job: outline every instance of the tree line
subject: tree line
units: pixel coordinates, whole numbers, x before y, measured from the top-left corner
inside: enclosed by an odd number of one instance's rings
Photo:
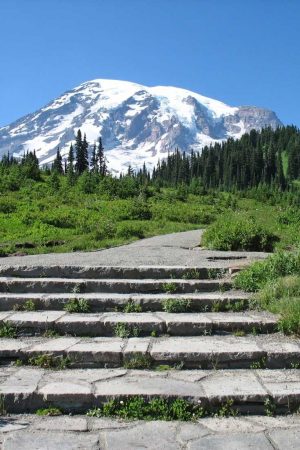
[[[181,184],[189,184],[197,179],[205,188],[210,189],[233,190],[231,189],[244,190],[261,185],[274,186],[284,191],[292,182],[300,177],[300,130],[293,126],[288,126],[275,129],[267,128],[260,131],[252,130],[238,139],[231,138],[224,142],[204,147],[201,153],[191,151],[190,155],[176,150],[174,154],[170,154],[153,169],[152,180],[164,186],[177,186]]]
[[[136,171],[129,165],[127,172],[120,175],[119,180],[125,177],[134,180],[136,185],[152,185],[162,187],[192,186],[200,189],[237,190],[244,191],[260,186],[266,186],[284,191],[290,188],[295,180],[300,178],[300,130],[294,126],[278,127],[275,131],[269,127],[260,131],[252,130],[238,139],[231,138],[224,142],[204,147],[202,152],[180,152],[178,149],[156,165],[152,171],[148,170],[144,164],[142,168]],[[21,179],[42,180],[42,173],[52,175],[54,187],[59,176],[67,177],[68,183],[73,186],[79,178],[87,185],[87,189],[91,189],[96,183],[109,175],[101,136],[93,146],[89,146],[86,135],[82,136],[81,130],[78,130],[74,144],[70,145],[68,155],[64,162],[59,147],[54,161],[51,167],[40,168],[35,152],[27,152],[20,160],[8,155],[4,155],[0,163],[0,174],[2,178],[7,178],[10,189],[14,190]]]

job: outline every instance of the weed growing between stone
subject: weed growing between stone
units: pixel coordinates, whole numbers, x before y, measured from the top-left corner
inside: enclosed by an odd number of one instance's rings
[[[226,269],[210,268],[207,269],[208,279],[220,279],[224,277],[226,275],[227,271]]]
[[[202,406],[200,401],[196,404],[183,399],[178,398],[174,400],[168,400],[161,398],[154,398],[149,401],[141,397],[133,397],[125,400],[112,400],[99,407],[89,410],[86,414],[91,417],[119,417],[123,419],[146,420],[161,420],[170,421],[175,420],[186,421],[190,421],[209,416],[225,417],[234,416],[238,414],[237,410],[233,407],[233,400],[230,399],[215,409],[206,408]]]
[[[174,313],[182,313],[190,311],[191,307],[191,301],[186,299],[166,299],[163,304],[163,309],[165,312]]]
[[[127,313],[137,313],[142,312],[142,306],[136,303],[132,300],[130,300],[123,306],[122,311],[122,312]]]
[[[137,354],[132,356],[124,361],[124,368],[129,369],[150,369],[152,364],[152,361],[150,357],[146,355],[141,354]]]
[[[70,358],[61,356],[54,356],[51,354],[42,354],[34,356],[28,359],[28,363],[31,365],[43,368],[49,369],[53,369],[62,370],[68,368],[72,362]]]
[[[92,409],[87,412],[87,415],[93,417],[108,417],[113,416],[125,419],[146,420],[164,420],[168,421],[175,420],[187,421],[194,420],[205,416],[205,409],[200,404],[196,405],[188,402],[182,399],[178,399],[171,401],[159,398],[155,398],[149,401],[146,400],[141,397],[133,397],[133,398],[122,400],[112,400],[105,404],[101,407]]]
[[[271,416],[270,417],[275,415],[276,407],[274,400],[270,397],[264,401],[264,411],[267,416]]]
[[[35,311],[37,309],[34,301],[32,300],[28,300],[22,305],[18,304],[14,305],[13,310],[16,311]]]
[[[57,331],[49,329],[47,330],[43,333],[43,337],[50,338],[56,338],[60,336],[60,335]]]
[[[90,306],[87,300],[85,299],[81,299],[75,298],[69,300],[64,307],[64,310],[70,313],[86,313],[90,312]]]
[[[175,283],[169,282],[168,283],[164,283],[162,287],[162,290],[166,293],[171,294],[176,292],[177,291],[177,287]]]
[[[78,282],[80,283],[76,283],[74,287],[71,289],[71,293],[78,294],[78,293],[82,293],[84,292],[86,287],[86,283],[84,282]]]
[[[0,326],[0,338],[16,338],[17,336],[17,328],[14,326],[7,323],[2,323]]]
[[[114,326],[114,335],[117,337],[121,338],[138,337],[140,334],[140,330],[138,326],[129,325],[125,323],[119,323]]]
[[[39,409],[36,411],[36,415],[41,416],[58,416],[63,414],[61,410],[59,408],[53,407],[48,407],[50,408]]]
[[[261,358],[260,360],[252,362],[250,365],[250,369],[265,369],[266,367],[266,365],[267,361],[265,357]]]
[[[7,412],[6,413],[5,404],[5,400],[3,395],[1,393],[0,396],[0,416],[5,416]]]
[[[229,300],[225,303],[218,301],[213,303],[211,307],[211,311],[214,312],[239,312],[243,311],[247,308],[248,304],[249,303],[245,300],[235,301],[233,302]]]
[[[196,269],[190,269],[183,274],[182,279],[189,280],[196,279],[200,279],[201,277],[201,276],[200,272]]]

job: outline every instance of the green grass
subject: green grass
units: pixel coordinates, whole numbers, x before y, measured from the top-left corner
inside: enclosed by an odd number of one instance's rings
[[[291,275],[300,275],[300,252],[284,252],[280,251],[275,253],[263,261],[259,261],[254,263],[246,269],[239,272],[234,280],[234,287],[250,292],[255,292],[262,288],[269,282],[274,282],[280,277]]]
[[[255,306],[261,309],[270,311],[271,312],[280,315],[278,326],[278,330],[286,334],[294,334],[298,336],[300,335],[300,276],[287,276],[268,283],[255,295],[254,302]]]
[[[291,206],[274,205],[237,195],[219,192],[213,192],[203,195],[188,194],[184,201],[180,200],[175,189],[161,189],[149,188],[150,193],[147,200],[139,200],[139,198],[122,198],[102,192],[90,194],[80,191],[79,186],[71,188],[67,185],[66,180],[62,177],[60,189],[56,192],[49,190],[47,176],[43,175],[44,182],[28,182],[19,191],[0,194],[0,256],[14,253],[33,254],[59,252],[86,251],[120,245],[145,237],[206,227],[230,212],[254,218],[255,222],[280,238],[276,246],[280,248],[295,247],[300,243],[298,230],[300,217]]]

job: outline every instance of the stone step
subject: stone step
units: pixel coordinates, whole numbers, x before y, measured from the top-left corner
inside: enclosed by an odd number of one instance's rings
[[[29,293],[22,294],[4,293],[0,293],[0,311],[17,310],[26,308],[26,304],[29,300],[33,303],[36,310],[62,310],[70,300],[83,298],[91,312],[101,312],[121,310],[130,302],[141,307],[143,311],[163,311],[166,300],[179,301],[188,301],[188,311],[202,312],[212,310],[225,310],[236,307],[240,310],[247,308],[250,295],[239,291],[230,290],[223,293],[209,293],[167,294],[139,294],[87,293],[78,294],[68,293],[53,294]]]
[[[157,280],[153,279],[141,280],[115,279],[104,279],[100,280],[94,279],[88,279],[48,278],[28,278],[6,277],[0,277],[0,292],[26,293],[71,293],[92,292],[121,293],[157,293],[161,292],[178,293],[225,291],[231,288],[231,282],[228,280],[193,280],[171,279],[165,279]]]
[[[117,312],[103,313],[69,313],[62,311],[9,311],[0,313],[0,324],[8,324],[17,328],[18,335],[32,334],[37,335],[50,330],[62,335],[87,336],[119,336],[124,337],[153,335],[157,336],[166,334],[176,336],[186,336],[209,335],[217,333],[231,333],[237,331],[245,333],[251,332],[260,333],[268,333],[276,331],[278,317],[270,313],[253,311],[236,313],[225,312],[211,313],[168,313],[164,312],[150,313],[121,313]]]
[[[235,272],[240,269],[236,267],[200,267],[193,268],[184,266],[141,266],[133,267],[111,266],[77,266],[73,265],[29,266],[14,266],[4,265],[0,267],[0,276],[31,278],[61,278],[107,279],[111,278],[116,279],[166,279],[170,278],[185,279],[218,279]]]
[[[41,355],[51,356],[51,365],[60,362],[60,358],[68,358],[61,362],[69,363],[73,367],[109,367],[136,366],[144,368],[150,365],[154,367],[162,365],[179,366],[185,368],[205,369],[210,368],[218,369],[231,368],[247,368],[251,367],[260,368],[264,367],[272,369],[300,367],[300,341],[282,336],[278,334],[270,335],[253,335],[243,336],[223,335],[188,337],[173,337],[155,338],[151,337],[123,339],[115,337],[81,338],[77,337],[62,337],[54,339],[37,337],[13,339],[5,338],[0,339],[0,361],[3,365],[18,359],[27,363],[29,359],[36,356],[41,363]]]
[[[245,414],[266,413],[270,410],[281,412],[289,412],[299,407],[300,395],[300,370],[239,370],[209,371],[198,370],[190,371],[180,371],[176,370],[161,372],[118,369],[96,369],[51,371],[39,368],[23,367],[9,367],[1,369],[0,391],[2,408],[9,413],[16,413],[35,412],[38,408],[56,407],[67,413],[84,413],[91,408],[99,407],[110,400],[122,401],[137,396],[149,401],[154,398],[163,398],[171,401],[178,398],[184,399],[201,407],[205,410],[215,410],[226,405],[230,400],[230,408],[235,409]]]
[[[12,414],[7,419],[3,418],[0,433],[0,442],[3,446],[1,450],[65,449],[80,450],[100,450],[99,443],[105,442],[105,450],[112,450],[122,449],[127,450],[155,449],[172,450],[197,450],[201,449],[220,450],[243,450],[247,449],[266,450],[294,450],[299,448],[300,432],[300,417],[296,414],[281,415],[274,417],[253,414],[234,417],[210,416],[187,422],[176,420],[171,421],[155,420],[151,421],[139,420],[126,420],[115,417],[90,417],[86,415],[62,415],[54,417],[31,414]]]

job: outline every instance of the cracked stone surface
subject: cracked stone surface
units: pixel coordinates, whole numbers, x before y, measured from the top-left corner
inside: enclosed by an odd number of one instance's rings
[[[147,398],[160,397],[172,399],[178,397],[184,398],[197,404],[201,403],[209,407],[220,406],[230,398],[241,412],[262,412],[265,400],[271,396],[275,404],[287,408],[293,404],[298,404],[300,397],[300,371],[296,369],[292,370],[209,370],[180,371],[176,370],[155,371],[147,370],[103,369],[70,369],[58,371],[29,367],[14,367],[14,371],[9,367],[5,377],[3,369],[0,381],[0,392],[6,410],[10,412],[35,411],[40,407],[55,406],[63,410],[78,413],[110,400],[118,398],[140,396]]]
[[[278,318],[276,315],[261,313],[252,314],[251,312],[233,313],[229,312],[225,313],[165,313],[161,312],[125,313],[112,312],[108,313],[74,313],[70,314],[62,311],[40,311],[28,312],[22,311],[22,312],[6,314],[4,322],[32,333],[40,333],[46,330],[53,330],[62,334],[71,334],[79,336],[109,336],[114,335],[116,324],[123,324],[126,326],[137,326],[140,332],[149,335],[154,331],[159,334],[168,334],[176,336],[189,336],[222,331],[232,332],[237,329],[242,329],[249,332],[254,328],[260,329],[261,332],[273,331],[277,323]]]
[[[225,335],[178,336],[134,338],[124,339],[116,337],[60,337],[56,338],[34,337],[25,337],[16,339],[2,338],[0,342],[0,360],[17,359],[25,360],[38,354],[50,354],[54,356],[67,356],[71,359],[72,367],[99,367],[102,363],[109,367],[122,366],[125,359],[136,354],[141,354],[151,359],[154,364],[167,364],[184,363],[184,368],[212,368],[216,369],[229,368],[249,368],[252,363],[266,364],[269,368],[276,369],[293,367],[300,359],[300,349],[299,340],[283,336],[278,334],[260,335],[256,336],[250,335],[243,336]]]
[[[257,449],[262,450],[298,450],[300,435],[300,415],[273,418],[257,416],[230,418],[211,418],[201,419],[196,423],[155,421],[151,422],[132,421],[128,422],[122,420],[106,418],[93,418],[82,416],[41,417],[29,415],[1,417],[0,422],[0,442],[3,450],[62,450],[93,450],[146,449],[150,450],[163,449],[173,449],[184,450],[188,449],[239,450]]]

